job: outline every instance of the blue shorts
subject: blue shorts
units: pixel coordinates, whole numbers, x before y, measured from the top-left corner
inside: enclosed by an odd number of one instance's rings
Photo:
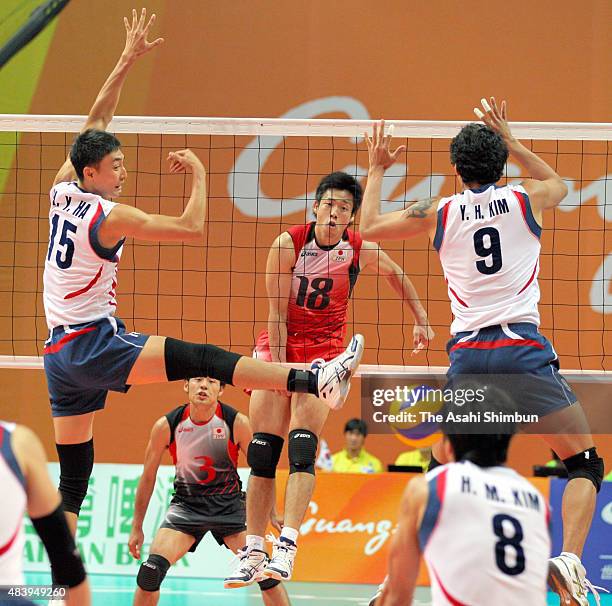
[[[130,387],[125,383],[132,368],[149,336],[133,332],[127,333],[122,321],[114,317],[110,317],[87,323],[55,327],[45,345],[43,359],[53,417],[80,415],[104,408],[108,390],[126,393]]]
[[[559,372],[559,362],[557,354],[549,341],[539,333],[537,327],[530,323],[515,323],[488,327],[471,332],[459,332],[448,342],[447,347],[450,363],[448,374],[449,379],[467,375],[495,375],[509,389],[520,411],[535,414],[541,417],[576,403],[578,399],[569,385]]]

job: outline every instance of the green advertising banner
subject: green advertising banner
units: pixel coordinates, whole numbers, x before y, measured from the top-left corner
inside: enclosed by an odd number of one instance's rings
[[[82,508],[77,530],[77,543],[88,571],[92,573],[121,574],[136,576],[140,563],[129,554],[128,543],[134,509],[136,489],[142,470],[141,465],[96,464],[89,485],[88,494]],[[177,577],[192,577],[225,578],[233,555],[229,550],[219,546],[211,535],[206,535],[195,553],[190,553],[172,567],[168,574]],[[173,492],[174,466],[160,466],[154,491],[151,498],[144,525],[145,543],[141,554],[145,560],[148,555],[148,549],[156,532],[164,518],[166,510],[171,500]],[[49,572],[49,565],[45,550],[30,521],[26,517],[26,543],[24,551],[24,571],[29,572]],[[59,463],[49,463],[49,471],[52,478],[59,479]],[[248,477],[248,469],[240,469],[239,473],[244,485]]]

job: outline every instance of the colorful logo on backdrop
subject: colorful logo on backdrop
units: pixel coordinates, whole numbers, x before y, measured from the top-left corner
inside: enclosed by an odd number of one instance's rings
[[[416,448],[422,448],[433,445],[439,440],[437,423],[424,420],[422,413],[428,412],[435,415],[443,408],[444,402],[439,396],[440,392],[432,387],[421,384],[407,385],[402,391],[401,397],[390,404],[389,415],[397,416],[397,420],[389,423],[397,438],[404,444]],[[409,417],[408,413],[412,413]]]

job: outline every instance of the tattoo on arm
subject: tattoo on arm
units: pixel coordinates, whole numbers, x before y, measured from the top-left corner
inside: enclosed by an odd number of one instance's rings
[[[437,197],[431,197],[424,200],[414,202],[404,211],[403,218],[407,219],[414,218],[421,219],[426,218],[428,212],[432,206],[438,199]]]

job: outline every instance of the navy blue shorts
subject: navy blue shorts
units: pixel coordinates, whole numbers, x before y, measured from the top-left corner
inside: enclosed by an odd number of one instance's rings
[[[496,375],[513,393],[511,394],[521,412],[536,414],[541,417],[571,405],[578,401],[576,396],[567,382],[559,372],[559,362],[558,357],[551,343],[539,333],[537,327],[530,323],[514,323],[506,325],[497,325],[470,332],[457,333],[447,344],[447,351],[450,361],[448,375],[449,379],[467,375]]]
[[[125,383],[132,368],[149,336],[133,332],[127,333],[122,321],[114,317],[110,317],[87,323],[55,327],[45,345],[43,358],[53,417],[77,415],[103,409],[109,390],[126,393],[130,387]]]

